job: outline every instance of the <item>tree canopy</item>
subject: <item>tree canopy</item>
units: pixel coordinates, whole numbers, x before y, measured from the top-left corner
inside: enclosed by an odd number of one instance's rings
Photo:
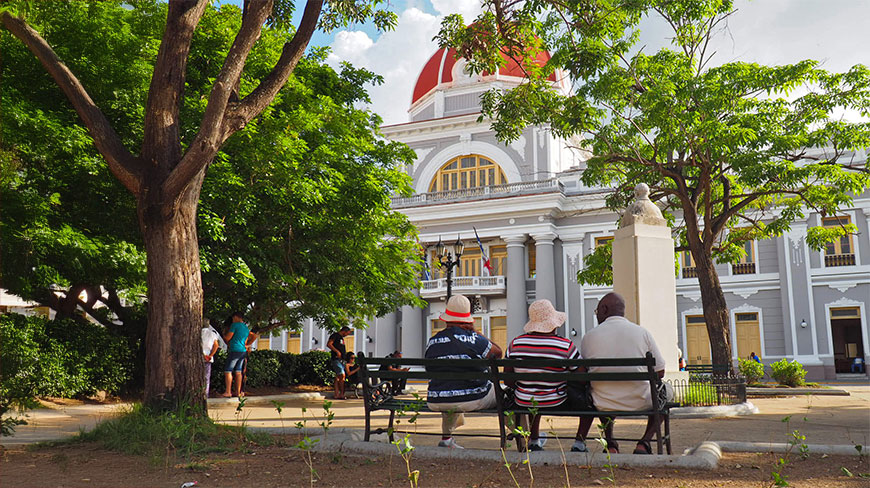
[[[390,210],[390,194],[411,191],[401,167],[414,157],[404,145],[386,142],[377,135],[378,116],[354,106],[367,100],[364,84],[380,82],[377,75],[345,65],[337,72],[323,63],[323,50],[313,50],[299,65],[265,113],[229,139],[215,159],[204,182],[197,219],[206,314],[222,316],[236,309],[249,310],[256,326],[277,322],[286,327],[298,327],[302,317],[312,317],[330,326],[381,314],[401,304],[416,303],[411,291],[416,282],[414,229],[405,217]],[[2,218],[0,222],[0,262],[4,288],[70,316],[79,306],[111,328],[116,322],[140,328],[146,284],[146,256],[137,218],[137,200],[111,175],[87,130],[48,74],[8,32],[2,30],[2,106],[0,136]],[[132,10],[110,2],[80,3],[47,2],[30,9],[28,18],[78,76],[126,144],[132,145],[143,136],[143,109],[168,7],[158,2],[136,2]],[[222,60],[214,55],[228,50],[242,21],[238,6],[208,7],[192,40],[181,119],[181,133],[194,134]],[[290,33],[284,27],[265,28],[247,63],[241,89],[246,91],[275,64]],[[78,299],[81,291],[87,291],[87,301]]]
[[[583,136],[593,154],[582,177],[586,185],[614,188],[606,202],[611,209],[625,209],[638,182],[649,184],[652,198],[677,224],[678,250],[690,250],[697,270],[715,364],[732,363],[727,310],[713,259],[732,263],[741,257],[745,241],[779,236],[810,210],[831,216],[868,188],[870,174],[862,158],[855,158],[855,152],[870,146],[870,69],[858,64],[845,73],[829,73],[812,60],[774,67],[741,61],[714,64],[710,40],[721,31],[733,8],[732,0],[599,0],[580,2],[486,0],[484,13],[469,26],[458,15],[446,18],[439,36],[442,45],[453,45],[475,71],[495,72],[504,52],[519,60],[529,74],[525,83],[511,90],[492,90],[483,97],[483,115],[493,118],[493,127],[501,139],[514,139],[528,124],[545,124],[560,136]],[[639,22],[646,16],[654,16],[672,28],[670,45],[650,54],[637,45]],[[836,237],[856,230],[852,225],[836,229],[810,228],[807,243],[817,249]],[[554,71],[571,79],[572,93],[557,93],[547,79]],[[607,272],[586,270],[579,276],[588,281],[607,282]],[[535,52],[547,48],[553,57],[543,67],[534,64]],[[608,251],[602,248],[586,263],[600,266]],[[860,113],[863,118],[853,122],[840,116],[843,111]]]

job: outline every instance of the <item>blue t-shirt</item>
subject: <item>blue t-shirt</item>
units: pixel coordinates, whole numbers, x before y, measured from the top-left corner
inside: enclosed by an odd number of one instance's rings
[[[428,341],[424,358],[431,359],[485,359],[491,348],[491,342],[485,337],[475,332],[454,326],[450,326],[439,332]],[[443,403],[466,402],[480,399],[486,396],[492,386],[491,382],[487,380],[470,380],[434,379],[429,381],[427,401],[433,403]],[[470,369],[445,366],[430,366],[425,369],[431,372],[468,372]],[[469,371],[487,372],[488,368],[481,367]]]
[[[232,337],[228,342],[228,352],[246,352],[245,343],[250,332],[247,326],[241,322],[234,322],[230,327],[229,332],[233,333]]]

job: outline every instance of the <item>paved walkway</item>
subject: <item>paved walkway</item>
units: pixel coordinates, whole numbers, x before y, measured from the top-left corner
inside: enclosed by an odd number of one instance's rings
[[[789,432],[796,429],[806,436],[806,443],[834,445],[870,445],[870,385],[840,385],[836,387],[848,390],[852,396],[805,395],[781,398],[763,398],[750,400],[759,408],[760,414],[741,417],[709,419],[672,419],[673,448],[676,453],[705,441],[744,441],[780,443],[787,441]],[[286,395],[276,398],[284,403],[281,416],[271,403],[272,397],[249,397],[244,408],[236,412],[237,400],[211,399],[209,408],[211,417],[223,423],[283,429],[290,433],[296,432],[295,423],[304,419],[308,427],[316,428],[323,417],[323,399],[307,393],[307,398],[296,395]],[[29,413],[28,425],[18,427],[14,437],[0,439],[0,444],[8,446],[69,437],[123,410],[123,405],[87,405],[67,406],[55,405],[48,408],[34,410]],[[362,400],[333,401],[335,416],[332,426],[361,429],[365,423]],[[460,433],[484,433],[497,434],[498,425],[496,417],[468,414]],[[576,420],[568,418],[545,419],[543,424],[568,446],[576,429]],[[422,414],[416,425],[400,421],[399,428],[424,432],[438,432],[440,428],[440,415]],[[620,419],[616,425],[617,436],[639,436],[644,424],[642,420]],[[475,437],[461,439],[460,443],[468,447],[484,449],[498,449],[498,439]],[[415,435],[413,445],[436,445],[438,436]],[[373,415],[373,426],[387,426],[387,413]],[[557,441],[552,439],[546,450],[558,450]],[[302,407],[307,408],[307,413],[301,414]],[[790,416],[790,422],[782,421]]]

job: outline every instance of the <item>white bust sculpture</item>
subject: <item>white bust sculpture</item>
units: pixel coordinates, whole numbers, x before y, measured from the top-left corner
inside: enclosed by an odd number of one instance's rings
[[[649,186],[643,183],[639,183],[635,188],[634,192],[636,200],[627,208],[621,219],[620,228],[628,226],[637,223],[658,226],[666,226],[667,224],[660,210],[649,198]]]

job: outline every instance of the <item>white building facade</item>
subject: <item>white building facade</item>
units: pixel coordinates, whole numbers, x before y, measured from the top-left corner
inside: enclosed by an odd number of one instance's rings
[[[575,279],[586,255],[613,236],[618,216],[604,208],[604,190],[584,187],[579,179],[589,155],[554,136],[545,126],[528,127],[516,141],[506,144],[498,142],[487,121],[480,122],[479,95],[494,87],[511,88],[522,81],[519,70],[510,64],[497,74],[469,77],[462,60],[455,61],[452,52],[439,48],[422,69],[411,97],[410,122],[381,128],[385,137],[408,144],[418,156],[407,170],[413,181],[415,196],[394,199],[393,206],[416,225],[430,265],[435,261],[434,248],[439,239],[449,246],[460,238],[466,247],[454,272],[453,293],[462,293],[473,300],[475,324],[481,332],[503,346],[522,331],[530,301],[546,297],[569,316],[560,334],[577,341],[596,324],[593,312],[597,302],[611,288],[584,285]],[[839,215],[824,218],[813,213],[780,238],[748,243],[746,258],[740,263],[717,266],[730,311],[733,358],[746,358],[753,351],[768,364],[782,358],[799,360],[809,372],[808,379],[823,380],[847,376],[855,356],[870,360],[868,309],[870,302],[870,192],[866,191]],[[381,356],[398,349],[407,357],[421,357],[428,338],[444,325],[436,319],[445,307],[446,279],[434,265],[418,291],[428,304],[425,308],[406,307],[370,321],[368,330],[359,330],[347,340],[351,349]],[[710,352],[699,292],[690,258],[683,254],[677,284],[678,344],[690,364],[710,364]],[[294,352],[324,348],[328,333],[310,321],[301,333],[264,338],[259,346]],[[820,253],[809,249],[804,239],[809,226],[840,224],[847,221],[857,226],[859,235],[847,236]],[[474,229],[490,262],[492,271],[484,269]],[[568,90],[558,80],[553,76],[554,90]],[[865,152],[854,155],[867,161]]]

